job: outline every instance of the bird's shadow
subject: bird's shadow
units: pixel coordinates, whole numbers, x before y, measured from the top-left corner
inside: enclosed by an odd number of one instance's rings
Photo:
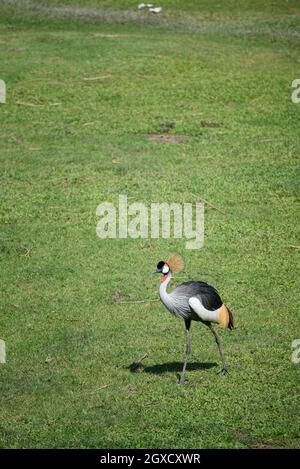
[[[163,363],[150,366],[144,366],[140,363],[133,363],[127,367],[132,372],[137,372],[137,371],[155,374],[161,374],[171,372],[175,372],[180,373],[182,370],[183,362],[166,362],[168,363]],[[207,362],[203,363],[197,362],[190,362],[187,366],[187,371],[206,370],[217,366],[217,363],[213,362]]]

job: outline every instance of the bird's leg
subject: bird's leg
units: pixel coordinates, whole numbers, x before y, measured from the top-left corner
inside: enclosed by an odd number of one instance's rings
[[[182,385],[184,384],[185,380],[184,381],[184,376],[190,352],[190,330],[191,320],[187,319],[185,319],[186,335],[186,347],[185,358],[183,367],[181,375],[179,384]]]
[[[213,328],[211,324],[208,324],[209,329],[210,329],[214,336],[216,341],[221,358],[223,368],[222,369],[218,374],[221,376],[224,376],[228,371],[228,369],[225,363],[224,355],[222,347],[221,340],[219,336],[215,330]]]

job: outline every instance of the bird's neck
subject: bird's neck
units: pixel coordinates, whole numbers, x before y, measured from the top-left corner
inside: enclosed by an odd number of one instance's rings
[[[159,290],[160,296],[162,300],[168,296],[167,289],[168,284],[169,284],[172,277],[172,273],[173,272],[169,271],[168,274],[164,275],[161,282]]]
[[[173,272],[169,271],[168,274],[164,275],[161,282],[159,290],[159,295],[162,302],[165,305],[168,310],[172,312],[173,308],[173,305],[171,295],[167,293],[167,287],[172,277],[172,273]]]

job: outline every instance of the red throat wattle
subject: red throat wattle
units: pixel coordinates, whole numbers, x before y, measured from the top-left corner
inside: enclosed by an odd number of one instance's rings
[[[167,274],[163,276],[162,281],[163,283],[168,277],[168,275]]]

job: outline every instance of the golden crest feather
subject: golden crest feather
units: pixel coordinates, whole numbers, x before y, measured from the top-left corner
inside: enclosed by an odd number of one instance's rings
[[[169,266],[172,272],[174,273],[178,273],[183,270],[184,266],[184,262],[182,257],[180,255],[176,254],[171,254],[166,262]]]

